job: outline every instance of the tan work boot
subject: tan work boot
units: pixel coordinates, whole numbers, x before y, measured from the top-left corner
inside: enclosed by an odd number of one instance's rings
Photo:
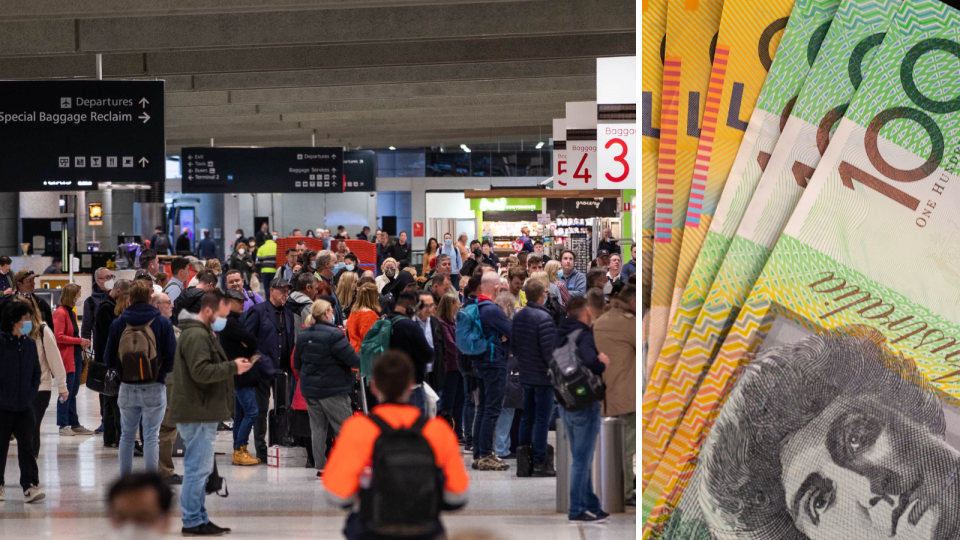
[[[244,452],[244,449],[240,449],[234,450],[232,464],[240,466],[247,466],[256,465],[260,462],[255,458],[253,458]]]
[[[261,463],[261,460],[251,455],[248,450],[248,446],[245,445],[241,447],[241,450],[248,458],[256,460],[257,464]]]

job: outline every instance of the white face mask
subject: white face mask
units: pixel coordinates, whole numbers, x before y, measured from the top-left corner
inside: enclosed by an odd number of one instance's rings
[[[272,238],[275,242],[278,238],[278,235],[272,235]]]
[[[239,239],[243,237],[243,235],[241,234],[236,234],[236,238]]]
[[[107,291],[108,291],[112,290],[116,283],[116,279],[112,278],[104,283],[104,287],[103,288]]]
[[[238,252],[238,254],[242,256],[243,255],[245,254],[245,250],[243,249],[239,249]]]
[[[347,264],[346,263],[345,268],[347,271],[353,271],[355,268],[356,267],[352,264]]]

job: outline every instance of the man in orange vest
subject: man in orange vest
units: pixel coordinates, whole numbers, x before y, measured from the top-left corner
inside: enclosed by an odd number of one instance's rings
[[[423,531],[412,538],[431,540],[441,537],[445,534],[439,518],[439,510],[457,510],[465,505],[469,480],[454,432],[444,420],[423,418],[419,409],[407,403],[414,386],[414,365],[404,352],[389,350],[375,362],[370,388],[381,404],[372,409],[370,417],[354,415],[344,423],[323,473],[323,485],[335,502],[352,509],[343,532],[348,539],[388,539],[392,530]],[[425,453],[432,462],[422,463],[425,475],[409,466],[392,466],[391,458],[408,465]],[[425,480],[428,494],[434,486],[442,493],[422,499],[424,492],[413,484]],[[399,451],[412,452],[398,457]]]

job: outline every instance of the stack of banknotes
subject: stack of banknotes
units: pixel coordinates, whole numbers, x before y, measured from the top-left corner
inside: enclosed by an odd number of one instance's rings
[[[644,0],[642,49],[643,253],[644,356],[641,465],[638,469],[642,537],[684,540],[900,538],[953,539],[960,537],[960,11],[938,0]]]

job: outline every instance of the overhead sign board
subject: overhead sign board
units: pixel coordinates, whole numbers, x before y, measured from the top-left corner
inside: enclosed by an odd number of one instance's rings
[[[332,193],[356,191],[375,191],[376,157],[373,151],[357,151],[345,152],[339,147],[228,148],[206,147],[188,147],[181,150],[182,192],[187,193],[230,193],[237,192],[258,193]]]
[[[636,57],[597,58],[597,75],[598,121],[597,132],[598,188],[603,189],[636,189],[637,154],[638,150],[636,132]]]
[[[345,178],[344,192],[371,192],[376,191],[376,180],[378,169],[377,154],[371,150],[354,150],[343,152],[343,166]]]
[[[566,147],[567,171],[562,180],[554,182],[554,189],[576,190],[597,189],[597,102],[567,102],[566,107],[566,117],[565,122],[566,130]]]
[[[102,213],[102,203],[98,202],[94,203],[88,203],[88,226],[100,226],[103,224],[102,221],[103,214]]]
[[[129,183],[162,183],[165,178],[164,106],[164,81],[66,81],[50,80],[46,81],[0,81],[0,184],[0,191],[33,191],[96,190],[100,182]]]

